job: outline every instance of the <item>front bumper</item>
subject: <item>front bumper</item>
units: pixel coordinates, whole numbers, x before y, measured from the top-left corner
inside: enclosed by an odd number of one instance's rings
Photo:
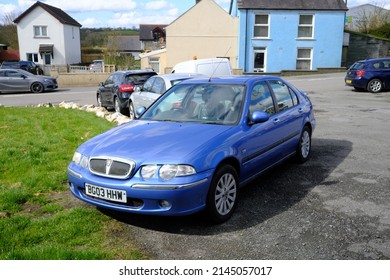
[[[106,178],[94,175],[85,170],[81,172],[68,167],[68,178],[70,190],[75,197],[83,201],[96,206],[113,210],[134,213],[158,215],[168,215],[175,216],[191,214],[200,211],[205,208],[206,203],[206,199],[212,173],[211,171],[193,176],[172,179],[172,182],[148,183],[148,181],[141,181],[132,179],[126,180],[122,180]],[[96,198],[86,194],[85,184],[88,184],[116,190],[123,190],[126,192],[127,202],[123,203]]]

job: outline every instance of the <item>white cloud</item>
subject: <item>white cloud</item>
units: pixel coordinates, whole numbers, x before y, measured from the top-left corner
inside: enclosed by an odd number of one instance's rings
[[[79,0],[45,0],[47,1],[40,1],[47,4],[61,9],[66,12],[80,12],[103,11],[112,11],[116,12],[126,10],[126,11],[136,9],[137,5],[136,1],[132,0]],[[25,9],[34,4],[37,1],[25,0],[19,0],[18,2],[21,7]]]
[[[168,7],[169,3],[166,1],[164,0],[160,0],[162,1],[155,1],[149,2],[145,4],[145,9],[148,10],[159,10]]]

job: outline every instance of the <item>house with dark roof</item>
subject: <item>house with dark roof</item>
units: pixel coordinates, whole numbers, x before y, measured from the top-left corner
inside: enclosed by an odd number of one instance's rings
[[[81,62],[80,26],[82,25],[66,13],[60,9],[38,1],[16,18],[14,22],[17,26],[18,39],[19,45],[20,59],[34,62],[45,65],[53,65],[76,64]]]
[[[141,48],[140,36],[138,35],[122,35],[120,36],[110,36],[108,37],[107,48],[110,53],[115,53],[120,56],[126,56],[131,55],[135,58],[133,59],[139,60],[140,59],[139,55],[144,51]]]
[[[151,51],[160,49],[165,48],[166,40],[166,34],[165,30],[166,24],[140,24],[139,27],[140,33],[141,49],[145,51]]]
[[[268,0],[237,0],[237,4],[239,19],[239,41],[238,66],[245,72],[278,72],[284,70],[315,70],[319,68],[334,68],[341,67],[345,14],[347,10],[344,0],[286,0],[282,1]]]

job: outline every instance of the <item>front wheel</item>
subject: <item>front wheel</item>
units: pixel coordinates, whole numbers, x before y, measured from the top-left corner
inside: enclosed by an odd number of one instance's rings
[[[372,93],[378,93],[383,89],[383,85],[381,80],[377,79],[374,79],[370,81],[367,86],[367,90]]]
[[[33,93],[42,93],[44,89],[44,87],[42,83],[38,82],[34,82],[31,86],[31,88],[30,88]]]
[[[134,119],[135,117],[135,109],[133,104],[130,100],[129,102],[129,115],[130,119]]]
[[[238,182],[236,170],[232,166],[228,165],[224,165],[216,171],[211,182],[210,188],[207,197],[206,210],[208,217],[212,222],[219,223],[225,222],[227,220],[231,217],[236,207],[237,202],[238,190]]]
[[[102,102],[101,96],[98,92],[97,97],[97,103],[98,107],[102,107],[106,109],[108,108],[104,106],[103,107]]]
[[[309,128],[306,126],[305,126],[301,134],[298,145],[296,151],[296,158],[299,163],[303,163],[307,161],[310,155],[311,151],[311,134]]]

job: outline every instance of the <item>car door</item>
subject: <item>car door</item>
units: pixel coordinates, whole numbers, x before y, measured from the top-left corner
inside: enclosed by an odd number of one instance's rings
[[[157,77],[156,75],[155,80],[150,91],[147,91],[143,93],[143,102],[144,100],[143,106],[145,106],[147,108],[157,99],[161,96],[161,94],[165,92],[166,86],[165,87],[165,82],[161,77]]]
[[[113,91],[114,83],[114,74],[111,74],[106,80],[99,88],[99,90],[101,97],[102,105],[105,106],[113,106],[112,89]]]
[[[29,80],[21,73],[15,70],[5,70],[4,73],[4,77],[2,82],[3,88],[4,86],[4,91],[28,91],[30,90],[29,85]]]
[[[150,101],[148,103],[147,98],[147,94],[152,91],[153,84],[156,79],[154,75],[153,77],[150,77],[144,84],[141,90],[136,91],[132,93],[130,97],[134,107],[136,109],[142,106],[146,108],[147,108]]]
[[[292,88],[291,88],[283,82],[279,80],[271,80],[268,81],[276,102],[276,113],[272,119],[273,123],[278,127],[278,136],[280,139],[280,145],[278,145],[279,151],[283,157],[295,152],[302,128],[305,109],[299,103],[297,95]]]
[[[252,124],[249,123],[247,128],[245,134],[238,149],[243,156],[242,161],[241,179],[245,181],[271,166],[280,159],[280,154],[278,151],[278,147],[281,138],[280,133],[281,127],[279,123],[275,122],[276,111],[275,104],[271,90],[265,81],[262,81],[255,84],[252,89],[249,90],[250,97],[248,112],[244,114],[249,116],[256,111],[267,112],[270,116],[269,120],[262,123]]]

